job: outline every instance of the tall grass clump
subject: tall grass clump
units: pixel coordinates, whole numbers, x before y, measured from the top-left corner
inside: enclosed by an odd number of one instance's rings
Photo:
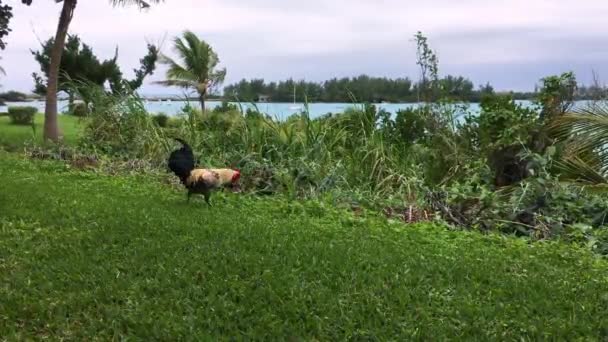
[[[79,82],[72,84],[74,88],[81,92],[80,95],[91,109],[84,132],[81,144],[100,153],[114,157],[137,159],[144,159],[159,164],[166,158],[167,147],[165,134],[146,111],[142,100],[136,93],[110,93],[100,87],[89,83]],[[85,89],[86,93],[81,90]]]
[[[163,113],[159,113],[153,116],[153,118],[154,122],[160,127],[165,128],[168,126],[169,122],[169,117],[165,114]]]

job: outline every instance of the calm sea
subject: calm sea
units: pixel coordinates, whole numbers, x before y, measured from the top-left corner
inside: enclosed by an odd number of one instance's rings
[[[304,103],[239,103],[244,112],[248,108],[252,108],[256,107],[260,112],[265,113],[274,118],[280,119],[284,119],[296,113],[301,112],[304,107]],[[357,107],[361,109],[361,105],[349,103],[308,103],[308,111],[311,118],[322,116],[328,113],[340,113],[349,108]],[[145,101],[145,107],[149,113],[164,113],[171,116],[179,114],[187,103],[186,101]],[[384,103],[376,104],[378,109],[383,109],[393,114],[401,109],[416,107],[418,104],[414,103],[404,104]],[[25,103],[9,103],[5,106],[0,106],[0,111],[5,112],[8,106],[21,106],[26,105],[38,108],[40,112],[44,111],[44,101],[33,101]],[[479,104],[475,103],[470,103],[465,111],[474,114],[479,111]],[[221,104],[219,101],[207,101],[207,109],[213,109]],[[67,101],[59,101],[58,107],[60,112],[67,110]],[[524,106],[533,106],[533,103],[529,101],[515,101]],[[193,101],[189,104],[197,109],[199,105],[198,102]],[[577,106],[583,105],[584,101],[577,102]]]

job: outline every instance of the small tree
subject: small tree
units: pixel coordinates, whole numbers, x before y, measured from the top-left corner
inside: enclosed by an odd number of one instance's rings
[[[145,78],[146,77],[153,74],[156,67],[156,63],[158,59],[159,51],[156,45],[148,44],[148,53],[144,57],[140,59],[140,69],[134,69],[135,78],[131,80],[124,79],[122,72],[116,62],[116,56],[113,61],[108,80],[112,91],[115,94],[122,94],[122,93],[134,91],[141,87]],[[118,49],[116,53],[118,55]]]
[[[576,78],[573,72],[567,72],[557,76],[549,76],[542,79],[543,84],[537,101],[542,105],[541,117],[540,115],[541,122],[545,120],[550,121],[564,114],[572,108],[577,87],[577,83]]]
[[[4,39],[11,31],[9,27],[10,21],[13,17],[12,8],[11,6],[2,4],[2,0],[0,0],[0,49],[3,50],[7,47]],[[21,0],[22,4],[30,5],[32,0]]]
[[[8,5],[3,5],[1,0],[0,1],[0,50],[4,50],[6,48],[6,44],[4,38],[8,35],[11,30],[9,27],[10,21],[13,16],[12,11],[12,7]],[[0,66],[0,74],[6,75],[5,70]],[[29,4],[28,0],[21,0],[25,4]]]
[[[46,96],[44,130],[44,140],[59,141],[59,133],[57,121],[57,95],[59,84],[59,77],[61,61],[66,38],[70,24],[72,20],[77,3],[77,0],[54,0],[63,3],[53,44],[50,55],[50,60]],[[136,5],[142,8],[148,8],[150,2],[158,3],[162,0],[109,0],[114,5]],[[23,3],[30,5],[33,0],[22,0]]]
[[[209,89],[219,85],[223,82],[226,74],[226,69],[216,69],[220,61],[217,54],[213,50],[209,44],[198,38],[192,31],[185,31],[182,36],[174,38],[174,49],[180,60],[181,64],[177,61],[162,54],[159,62],[168,65],[165,81],[160,81],[156,83],[168,86],[175,86],[194,90],[198,93],[202,112],[205,112],[205,99]]]
[[[416,53],[417,59],[416,64],[420,67],[421,75],[421,80],[417,86],[418,92],[418,102],[422,99],[424,102],[428,102],[432,101],[439,83],[438,70],[438,59],[434,51],[429,47],[427,39],[419,30],[414,37],[417,48]]]
[[[86,44],[81,44],[80,38],[76,35],[69,35],[62,54],[58,84],[58,91],[63,91],[67,93],[69,97],[69,110],[72,111],[74,100],[74,90],[67,85],[70,80],[87,80],[100,86],[104,84],[108,78],[109,73],[114,60],[110,60],[102,62],[95,56],[91,47]],[[33,56],[40,66],[41,71],[43,75],[36,73],[32,74],[35,84],[34,93],[41,95],[46,95],[48,79],[50,70],[51,54],[55,39],[51,38],[44,42],[39,51],[30,50]]]
[[[122,73],[117,62],[118,56],[118,50],[113,58],[102,62],[95,55],[91,47],[81,41],[77,35],[69,35],[64,50],[60,68],[58,90],[66,92],[69,96],[69,108],[72,112],[75,91],[72,80],[85,81],[102,87],[108,81],[113,93],[124,93],[126,89],[135,90],[141,86],[145,77],[153,73],[158,55],[158,49],[153,45],[148,44],[148,54],[140,60],[142,64],[140,68],[135,70],[135,79],[131,80],[122,79]],[[46,86],[49,73],[52,48],[55,40],[51,38],[42,44],[41,51],[31,51],[39,65],[44,77],[34,72],[33,76],[35,83],[35,93],[43,95],[48,91]]]

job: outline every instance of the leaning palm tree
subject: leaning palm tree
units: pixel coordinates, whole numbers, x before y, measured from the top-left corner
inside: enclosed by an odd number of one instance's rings
[[[59,71],[67,33],[77,4],[77,0],[55,0],[56,3],[63,2],[53,46],[51,51],[50,62],[46,92],[44,131],[44,140],[59,141],[59,133],[57,121],[57,95],[58,89]],[[149,7],[149,3],[157,3],[163,0],[110,0],[111,5],[136,5],[143,9]],[[32,0],[21,0],[27,4],[31,4]]]
[[[568,113],[555,119],[550,125],[551,130],[564,146],[564,152],[558,164],[568,178],[591,185],[608,185],[608,104],[597,102],[584,108],[578,109],[572,113]]]
[[[226,68],[216,69],[220,61],[217,55],[208,43],[200,39],[192,31],[185,31],[182,36],[174,38],[174,49],[180,60],[179,62],[165,55],[160,55],[159,62],[168,66],[166,74],[166,80],[154,83],[170,86],[175,86],[187,89],[193,89],[198,93],[201,109],[204,113],[205,109],[205,99],[209,89],[222,83],[226,74]]]

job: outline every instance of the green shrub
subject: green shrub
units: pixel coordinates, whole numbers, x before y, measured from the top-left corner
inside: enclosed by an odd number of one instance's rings
[[[92,106],[80,144],[84,146],[93,147],[98,151],[111,156],[120,156],[121,158],[154,160],[156,162],[164,161],[166,157],[166,151],[163,143],[165,138],[145,109],[142,100],[135,95],[109,94],[103,88],[92,85],[88,88]]]
[[[214,108],[213,111],[215,113],[224,113],[238,111],[238,107],[234,104],[232,104],[224,100],[221,103],[221,105]]]
[[[162,113],[160,113],[158,114],[153,116],[153,119],[156,124],[160,127],[164,127],[163,128],[167,127],[169,122],[169,118],[166,114]]]
[[[521,143],[526,143],[532,133],[536,128],[536,122],[538,117],[538,113],[532,109],[524,107],[516,103],[511,96],[497,96],[485,97],[480,105],[481,111],[476,120],[478,131],[479,146],[482,151],[488,151],[492,152],[498,149],[514,145],[521,145]]]
[[[71,114],[78,117],[84,117],[88,115],[88,109],[86,104],[84,103],[75,103],[72,111]]]
[[[416,143],[422,140],[427,132],[426,121],[424,113],[416,108],[399,109],[396,113],[395,120],[395,132],[398,143],[409,145]]]
[[[182,118],[170,117],[168,118],[167,127],[170,128],[176,128],[181,127],[182,123],[183,125],[183,120]]]
[[[34,117],[37,112],[37,108],[33,107],[27,107],[8,107],[8,114],[13,124],[24,125],[32,125]]]

